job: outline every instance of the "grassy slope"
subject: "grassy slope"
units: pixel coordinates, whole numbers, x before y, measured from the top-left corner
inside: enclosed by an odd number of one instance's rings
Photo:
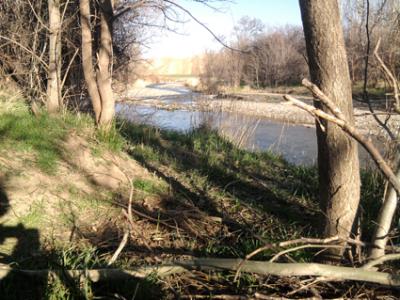
[[[66,153],[65,141],[77,132],[86,139],[91,159],[113,160],[114,155],[122,157],[126,165],[129,159],[123,150],[142,165],[130,176],[134,189],[133,203],[135,228],[125,252],[115,265],[125,267],[143,262],[154,263],[160,260],[184,255],[232,257],[242,257],[267,242],[291,239],[303,236],[317,236],[315,230],[321,218],[316,200],[317,184],[315,169],[292,166],[272,153],[252,153],[238,149],[215,133],[204,128],[185,134],[162,131],[149,127],[121,123],[109,134],[95,133],[89,118],[66,115],[59,117],[42,116],[35,119],[20,101],[9,102],[9,95],[1,98],[0,139],[0,170],[2,181],[0,220],[3,234],[0,260],[22,267],[39,268],[77,268],[105,266],[108,259],[119,243],[125,223],[120,214],[120,205],[127,203],[127,190],[117,191],[105,185],[94,184],[93,178],[70,159],[72,153]],[[276,280],[244,275],[238,283],[232,284],[233,274],[220,274],[204,280],[184,277],[170,283],[174,291],[152,278],[139,283],[134,281],[99,285],[79,284],[63,279],[54,279],[32,283],[11,276],[0,283],[0,289],[11,298],[31,298],[65,299],[106,296],[117,293],[130,298],[137,290],[136,299],[157,299],[178,293],[200,292],[208,295],[214,288],[219,293],[247,294],[258,290],[269,294],[280,293],[274,286],[266,284]],[[363,197],[365,212],[370,212],[370,203],[379,197],[380,180],[370,175],[366,177]],[[302,251],[290,256],[297,261],[309,261],[314,252]],[[19,187],[20,182],[35,182],[35,187]],[[17,237],[19,244],[6,243],[9,236]],[[8,212],[21,207],[19,216],[15,218]],[[258,259],[268,259],[273,252],[259,254]],[[289,289],[295,289],[298,283],[281,283]],[[306,291],[299,296],[310,296]],[[33,178],[42,178],[38,183]],[[26,250],[19,253],[16,248]],[[142,176],[147,171],[150,175]]]

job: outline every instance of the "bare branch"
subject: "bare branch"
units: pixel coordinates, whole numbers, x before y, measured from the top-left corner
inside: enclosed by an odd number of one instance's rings
[[[391,84],[394,90],[395,108],[396,112],[400,113],[400,103],[399,86],[397,81],[394,75],[393,74],[385,64],[379,55],[378,51],[380,46],[381,40],[382,39],[379,39],[376,46],[374,50],[374,55],[380,64],[382,69],[391,82]]]
[[[382,256],[379,258],[375,260],[372,260],[366,264],[361,268],[365,269],[370,269],[378,265],[382,264],[387,261],[398,260],[400,260],[400,254],[398,253],[394,254],[390,254]]]
[[[233,51],[244,53],[248,53],[248,51],[245,51],[231,47],[229,46],[218,37],[210,28],[198,19],[188,10],[182,6],[172,1],[168,0],[164,0],[164,2],[170,3],[170,4],[175,6],[186,13],[188,15],[197,23],[205,29],[224,47]]]
[[[345,247],[344,245],[326,245],[322,244],[318,245],[312,244],[306,244],[308,245],[303,245],[288,249],[282,251],[273,256],[269,261],[269,262],[273,262],[283,255],[293,252],[303,249],[310,248],[321,248],[325,249],[332,248],[337,248],[341,249]]]
[[[316,118],[322,118],[339,126],[344,131],[360,143],[370,155],[380,170],[388,180],[392,184],[398,194],[400,191],[400,181],[399,181],[391,168],[382,156],[377,148],[373,145],[372,141],[363,136],[353,125],[351,125],[344,119],[342,114],[339,109],[335,109],[335,106],[331,100],[319,90],[319,88],[314,85],[312,86],[312,91],[324,105],[332,108],[336,116],[333,116],[323,111],[305,103],[289,95],[285,95],[284,99],[290,102],[294,105],[308,112]]]
[[[72,278],[86,278],[94,282],[103,280],[130,278],[128,277],[145,278],[151,274],[155,274],[160,277],[165,277],[174,274],[182,273],[192,269],[208,270],[219,271],[223,270],[236,271],[242,260],[236,259],[199,258],[188,260],[182,260],[155,266],[142,267],[130,269],[92,269],[86,270],[31,270],[15,269],[5,265],[0,265],[0,278],[7,276],[10,272],[21,273],[28,276],[39,277],[46,277],[52,275],[66,274]],[[400,275],[374,271],[361,268],[346,267],[327,265],[315,263],[276,263],[257,261],[247,261],[243,264],[242,271],[262,275],[270,275],[287,277],[298,276],[309,276],[324,277],[328,281],[344,281],[349,280],[372,283],[395,287],[400,287]]]

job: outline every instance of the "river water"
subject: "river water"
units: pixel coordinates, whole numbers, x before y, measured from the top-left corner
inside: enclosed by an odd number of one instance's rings
[[[292,124],[275,122],[264,118],[254,117],[239,113],[221,112],[204,112],[180,109],[176,110],[159,109],[148,105],[134,104],[127,102],[121,102],[116,104],[116,110],[119,117],[125,119],[138,123],[152,125],[163,129],[174,130],[184,132],[205,124],[217,130],[224,135],[241,146],[251,151],[268,150],[281,155],[289,162],[299,165],[312,165],[316,163],[317,157],[317,146],[315,128]],[[179,90],[179,98],[175,95],[163,95],[156,100],[168,104],[176,102],[185,103],[196,101],[192,94],[186,90]],[[363,167],[371,166],[371,162],[363,149],[360,149],[360,160]],[[152,97],[141,98],[145,101],[151,101]],[[155,86],[159,90],[163,90],[163,85]],[[173,89],[168,86],[168,91]]]

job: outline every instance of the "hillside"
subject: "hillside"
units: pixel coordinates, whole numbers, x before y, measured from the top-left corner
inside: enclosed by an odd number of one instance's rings
[[[3,91],[0,100],[0,128],[1,134],[0,169],[1,177],[0,258],[2,266],[32,270],[56,270],[58,275],[42,278],[34,276],[21,281],[28,273],[3,273],[0,290],[8,295],[9,299],[67,299],[103,297],[116,299],[121,296],[137,299],[174,299],[178,295],[198,294],[207,297],[216,293],[223,295],[281,295],[282,291],[294,291],[297,298],[314,296],[315,290],[299,289],[302,285],[301,281],[243,273],[234,283],[235,272],[212,272],[196,271],[161,279],[151,274],[138,282],[134,277],[122,280],[110,277],[94,285],[86,279],[66,276],[67,269],[132,268],[139,266],[158,266],[160,262],[198,257],[242,258],[259,247],[272,242],[317,236],[314,230],[319,221],[320,214],[316,198],[316,176],[314,168],[294,167],[272,153],[252,153],[239,149],[207,128],[200,128],[186,134],[158,130],[154,128],[119,122],[111,132],[106,134],[96,131],[89,116],[65,114],[54,118],[43,113],[38,117],[32,116],[23,100]],[[368,183],[363,199],[366,206],[379,195],[381,181],[374,174],[365,177]],[[313,258],[316,250],[301,250],[289,256],[282,257],[282,261],[308,262]],[[346,285],[334,289],[322,283],[317,287],[323,295],[342,295]],[[270,249],[255,256],[259,260],[269,258],[277,251]],[[388,292],[370,285],[367,289],[372,296]],[[109,263],[119,246],[121,251],[114,262]],[[357,297],[358,289],[354,289],[350,294]],[[131,203],[131,212],[127,207]]]

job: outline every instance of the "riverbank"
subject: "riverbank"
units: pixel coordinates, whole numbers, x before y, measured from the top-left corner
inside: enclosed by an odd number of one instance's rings
[[[188,88],[177,83],[170,83],[148,84],[143,83],[141,86],[130,88],[119,97],[119,102],[130,103],[141,106],[145,106],[163,110],[183,110],[209,112],[227,112],[280,122],[315,127],[315,122],[314,118],[304,111],[287,103],[283,98],[284,94],[258,91],[247,92],[243,91],[217,95],[205,95],[194,92]],[[386,136],[386,133],[377,123],[374,116],[370,112],[366,104],[354,101],[354,115],[357,128],[365,134],[380,137]],[[388,118],[384,111],[375,108],[375,113],[378,118],[384,122],[386,122],[388,127],[396,130],[400,124],[400,115],[393,115]],[[299,95],[291,95],[309,104],[312,104],[312,97],[303,94]]]
[[[96,131],[90,118],[83,114],[74,115],[68,113],[52,117],[42,112],[40,117],[32,116],[22,99],[14,99],[9,95],[0,98],[0,130],[2,134],[0,141],[0,261],[3,267],[33,270],[55,270],[60,275],[41,278],[28,278],[13,271],[0,281],[0,292],[10,299],[45,299],[102,298],[171,299],[194,294],[212,298],[217,295],[238,295],[251,298],[257,293],[274,297],[286,296],[311,297],[315,288],[324,297],[345,295],[355,297],[367,290],[371,297],[395,292],[371,285],[363,285],[363,289],[355,288],[348,292],[348,284],[335,284],[334,288],[322,282],[314,284],[313,289],[299,289],[302,283],[291,278],[265,277],[243,272],[234,283],[234,272],[203,272],[192,270],[183,274],[160,279],[153,275],[141,279],[133,278],[118,280],[103,277],[99,283],[91,283],[86,277],[72,278],[64,275],[66,269],[105,269],[116,268],[129,269],[141,266],[159,266],[161,262],[198,257],[242,258],[259,247],[272,242],[317,236],[321,215],[317,201],[317,181],[315,168],[295,166],[270,152],[250,152],[239,148],[205,126],[185,133],[132,124],[121,119],[108,134]],[[375,219],[376,204],[381,197],[382,184],[378,175],[371,173],[363,176],[363,218]],[[315,253],[311,248],[294,253],[289,259],[301,262],[311,261]],[[115,262],[108,264],[128,231],[128,240]],[[259,260],[270,259],[277,251],[271,249],[253,258]],[[363,228],[364,238],[368,240],[371,224]],[[130,202],[132,211],[126,210]]]

